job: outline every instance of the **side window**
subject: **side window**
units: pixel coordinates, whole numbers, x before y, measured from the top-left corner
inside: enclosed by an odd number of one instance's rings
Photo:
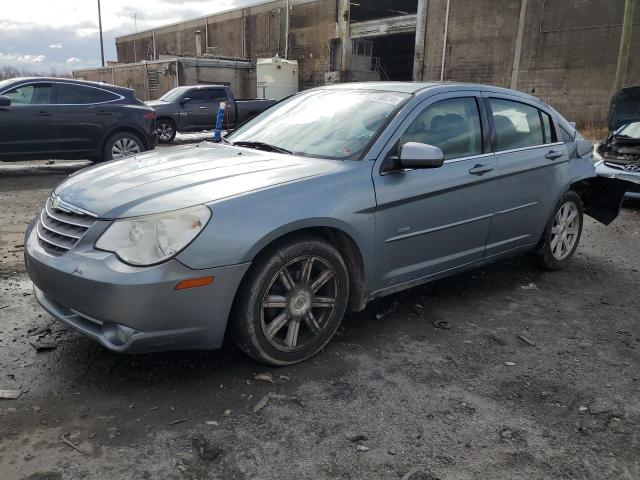
[[[42,83],[32,84],[16,87],[3,94],[11,98],[12,104],[16,106],[21,105],[48,105],[52,103],[52,84]]]
[[[224,101],[228,100],[227,99],[226,91],[223,89],[207,89],[207,93],[208,101],[216,103]]]
[[[409,142],[419,142],[439,147],[443,152],[446,159],[450,159],[480,154],[482,153],[482,138],[480,117],[477,103],[475,97],[465,97],[439,101],[427,107],[410,125],[400,139],[399,145]]]
[[[519,102],[501,99],[490,98],[490,104],[492,108],[497,140],[496,151],[501,151],[545,144],[544,140],[542,124],[539,112],[537,108]]]
[[[552,121],[550,116],[544,112],[541,111],[540,114],[542,118],[543,125],[544,131],[544,139],[546,144],[557,142],[555,132]]]
[[[195,89],[190,91],[184,96],[190,98],[190,102],[188,103],[204,103],[207,101],[206,98],[205,90],[201,89]]]
[[[57,83],[57,103],[60,104],[75,105],[84,104],[101,103],[114,100],[118,98],[117,96],[109,92],[90,87],[83,86],[64,83]]]
[[[574,139],[572,135],[561,126],[560,129],[560,133],[562,140],[564,143],[573,142]]]

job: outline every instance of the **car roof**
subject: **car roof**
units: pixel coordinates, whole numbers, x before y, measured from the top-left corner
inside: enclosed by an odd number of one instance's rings
[[[8,80],[8,82],[13,83],[36,82],[34,81],[43,82],[61,82],[94,87],[111,90],[122,91],[134,91],[128,88],[100,82],[81,80],[69,78],[49,77],[17,77]]]
[[[411,94],[416,94],[434,90],[450,91],[463,90],[475,90],[520,96],[524,99],[540,102],[538,98],[522,92],[505,88],[474,83],[452,82],[419,82],[397,81],[377,81],[375,82],[362,82],[346,83],[323,86],[318,88],[341,89],[360,89],[367,90],[388,91]]]

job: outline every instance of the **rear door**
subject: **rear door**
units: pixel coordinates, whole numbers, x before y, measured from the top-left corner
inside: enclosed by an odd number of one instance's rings
[[[555,122],[548,113],[514,96],[485,93],[485,102],[493,129],[493,147],[496,153],[497,171],[495,210],[487,245],[487,256],[493,255],[527,245],[536,244],[539,240],[557,200],[569,177],[568,172],[569,155],[566,146],[557,139]]]
[[[89,155],[101,149],[105,134],[117,120],[116,113],[117,106],[113,103],[123,98],[112,92],[95,87],[63,82],[56,82],[57,100],[56,109],[56,119],[59,135],[59,147],[61,151],[73,156],[80,155]]]
[[[373,178],[377,200],[376,221],[378,283],[383,289],[417,280],[479,260],[483,257],[493,209],[495,156],[489,151],[488,124],[481,104],[482,98],[477,91],[437,95],[426,100],[411,113],[391,139],[389,150],[381,156],[385,162],[398,151],[398,147],[407,142],[419,142],[440,147],[445,155],[445,162],[441,168],[382,172],[378,163],[374,169]]]
[[[233,122],[234,113],[233,106],[228,100],[226,90],[222,88],[206,88],[207,99],[210,105],[211,110],[211,114],[209,118],[209,124],[207,128],[211,129],[215,128],[217,113],[221,102],[227,102],[223,127],[225,129],[229,129]]]
[[[9,89],[1,93],[10,98],[12,102],[10,107],[0,110],[0,158],[5,160],[38,159],[55,158],[58,152],[57,135],[54,107],[54,90],[52,82],[29,82]]]

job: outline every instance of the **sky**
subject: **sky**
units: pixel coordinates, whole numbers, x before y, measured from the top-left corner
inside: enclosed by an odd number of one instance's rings
[[[7,65],[23,70],[43,73],[58,72],[68,72],[75,68],[100,67],[100,53],[97,6],[97,0],[2,0],[0,11],[0,67]],[[103,33],[104,37],[105,60],[116,60],[115,37],[133,32],[142,30],[254,3],[258,0],[101,0]]]

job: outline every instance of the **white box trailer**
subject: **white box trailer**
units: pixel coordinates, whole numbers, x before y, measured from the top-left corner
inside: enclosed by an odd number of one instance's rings
[[[257,86],[257,98],[280,100],[298,92],[298,62],[295,60],[289,60],[277,57],[272,58],[258,59],[256,64]]]

